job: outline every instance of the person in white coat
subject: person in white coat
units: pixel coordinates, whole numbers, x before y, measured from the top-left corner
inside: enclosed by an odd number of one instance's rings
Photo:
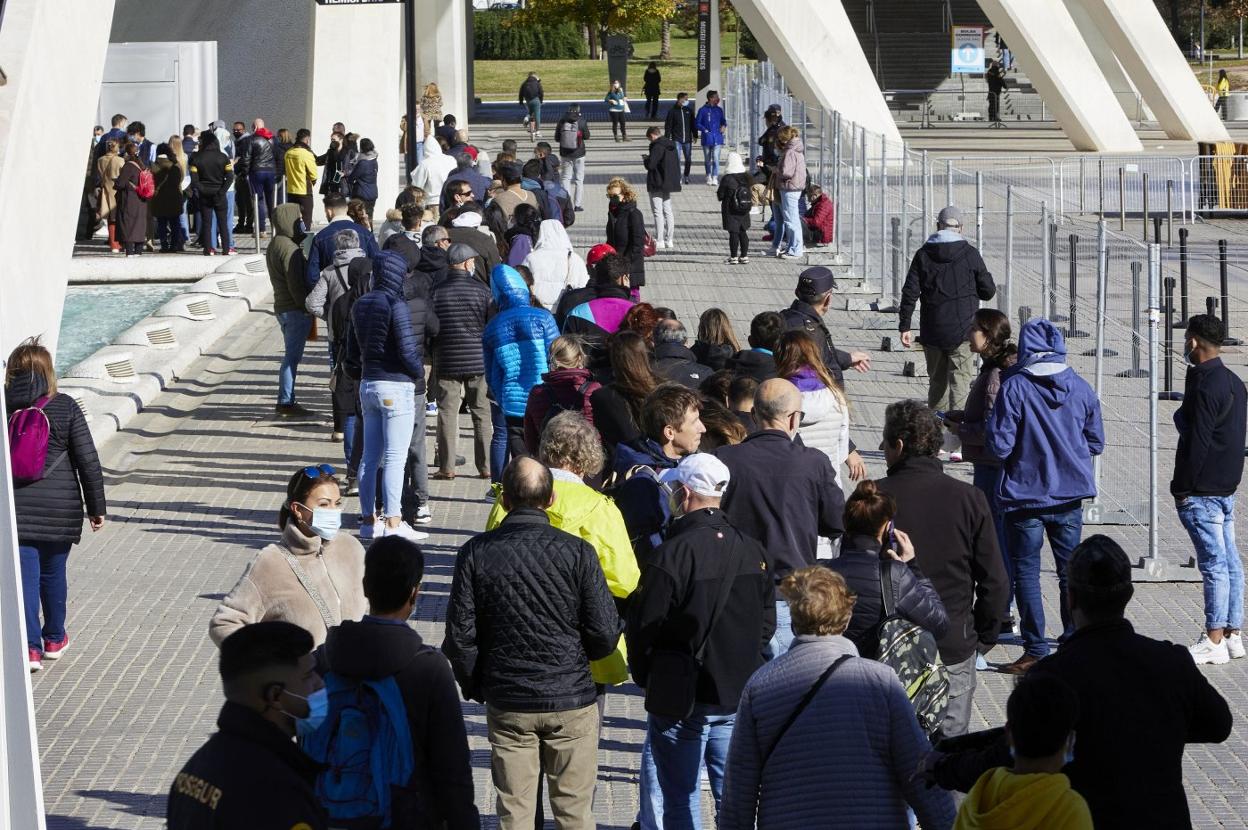
[[[584,261],[574,250],[566,230],[560,220],[548,219],[540,222],[538,238],[532,250],[521,264],[529,269],[533,277],[533,294],[546,310],[554,310],[564,290],[569,287],[580,288],[584,286],[589,276]]]
[[[424,190],[425,194],[441,194],[446,178],[457,168],[457,162],[453,157],[445,153],[433,134],[424,139],[424,159],[410,175],[410,183]],[[436,196],[433,201],[436,205]]]

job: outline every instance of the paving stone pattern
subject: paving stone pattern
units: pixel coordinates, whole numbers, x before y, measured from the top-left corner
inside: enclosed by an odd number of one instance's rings
[[[290,470],[314,462],[341,463],[326,422],[279,422],[271,418],[282,339],[269,309],[258,309],[104,447],[111,518],[103,531],[89,535],[70,558],[69,631],[73,639],[66,656],[33,678],[49,828],[163,828],[165,793],[175,771],[212,731],[221,701],[214,647],[207,637],[207,619],[258,549],[276,537],[276,515]],[[694,163],[695,182],[677,196],[677,248],[648,261],[646,299],[673,307],[693,332],[699,311],[716,304],[729,312],[743,340],[754,312],[788,306],[799,265],[766,259],[757,240],[749,266],[728,266],[717,204]],[[428,641],[439,644],[455,549],[484,525],[486,482],[462,477],[453,482],[432,482],[434,520],[425,583],[413,624]],[[601,827],[628,828],[637,808],[637,770],[644,718],[639,691],[628,684],[610,694],[601,744],[596,812]],[[1200,826],[1245,827],[1245,731],[1239,726],[1226,745],[1191,748],[1185,768],[1195,822]],[[877,446],[885,403],[925,395],[925,380],[901,377],[902,354],[872,351],[873,369],[846,381],[855,423],[853,437],[864,452],[872,476],[885,473]],[[1142,633],[1187,642],[1198,632],[1201,616],[1201,588],[1192,584],[1140,585],[1129,614]],[[605,181],[618,171],[641,183],[642,140],[620,145],[595,139],[589,151],[585,213],[578,214],[572,237],[582,251],[603,238]],[[464,704],[484,824],[495,826],[488,748],[481,706]],[[328,419],[325,346],[310,344],[299,386],[301,400]],[[980,673],[974,725],[999,725],[1012,681],[1002,674]],[[1248,714],[1248,659],[1206,670],[1238,715]],[[881,332],[860,330],[861,316],[840,312],[830,321],[842,346],[878,350]],[[993,663],[1006,663],[1020,654],[1018,646],[1000,646],[988,656]],[[1055,582],[1050,571],[1044,577],[1051,622],[1057,620]],[[476,138],[493,151],[505,134]],[[970,469],[951,468],[965,478]]]

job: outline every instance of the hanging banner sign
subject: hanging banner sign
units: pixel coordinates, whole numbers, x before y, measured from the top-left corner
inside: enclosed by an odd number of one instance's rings
[[[710,63],[711,45],[711,2],[718,2],[718,0],[698,0],[697,27],[697,88],[701,90],[709,86],[711,82],[711,67]]]
[[[951,74],[983,74],[985,70],[985,56],[983,43],[984,31],[983,26],[952,26]]]

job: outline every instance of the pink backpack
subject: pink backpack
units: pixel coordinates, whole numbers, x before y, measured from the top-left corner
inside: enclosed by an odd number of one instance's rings
[[[45,396],[35,401],[32,406],[14,411],[8,421],[8,438],[13,479],[18,483],[31,483],[41,480],[44,476],[51,430],[50,423],[43,409],[50,399]]]

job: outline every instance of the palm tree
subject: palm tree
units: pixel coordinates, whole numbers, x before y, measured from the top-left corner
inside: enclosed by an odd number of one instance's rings
[[[671,19],[666,19],[662,22],[661,31],[661,45],[659,57],[660,60],[671,60]]]

